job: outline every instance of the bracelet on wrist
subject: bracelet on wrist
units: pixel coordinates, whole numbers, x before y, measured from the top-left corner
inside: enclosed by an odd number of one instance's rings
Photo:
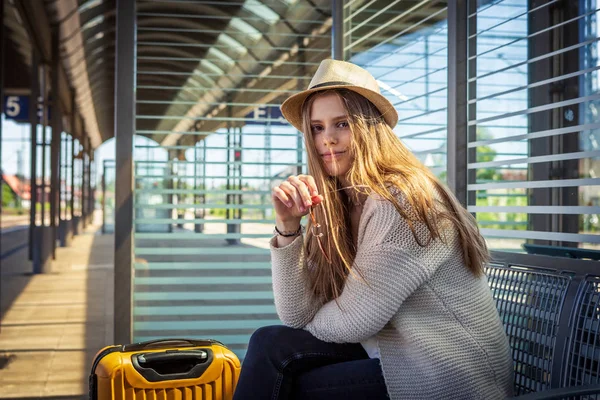
[[[274,233],[280,236],[285,237],[292,237],[297,236],[304,232],[304,226],[300,224],[297,230],[295,231],[280,231],[275,225],[275,229]]]

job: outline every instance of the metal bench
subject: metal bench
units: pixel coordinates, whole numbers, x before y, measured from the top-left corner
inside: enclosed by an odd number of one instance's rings
[[[489,284],[511,346],[515,372],[515,394],[521,400],[576,398],[596,398],[595,393],[600,393],[600,276],[574,272],[539,268],[522,265],[493,263],[485,269]]]

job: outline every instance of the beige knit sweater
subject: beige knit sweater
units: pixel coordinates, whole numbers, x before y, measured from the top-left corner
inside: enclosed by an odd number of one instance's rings
[[[359,343],[375,336],[379,348],[383,373],[390,399],[498,399],[513,395],[513,369],[509,346],[485,277],[475,277],[464,265],[456,233],[447,230],[447,245],[438,240],[423,248],[418,245],[408,225],[390,202],[372,194],[366,203],[360,220],[355,264],[366,278],[367,284],[356,274],[350,275],[338,300],[322,304],[315,300],[309,289],[303,251],[303,238],[299,237],[283,248],[276,248],[275,237],[271,243],[273,285],[276,308],[281,321],[290,327],[304,328],[323,341],[343,343]],[[419,237],[426,238],[426,227],[417,225]],[[407,208],[406,202],[400,198],[401,203]]]

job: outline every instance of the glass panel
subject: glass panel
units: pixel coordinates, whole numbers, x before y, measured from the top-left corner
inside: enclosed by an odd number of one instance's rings
[[[469,119],[470,147],[476,151],[469,156],[469,169],[475,172],[469,184],[469,210],[473,211],[492,249],[520,252],[594,258],[594,253],[578,254],[573,248],[600,250],[598,216],[600,212],[598,136],[600,127],[597,116],[600,97],[598,90],[598,45],[597,12],[595,2],[589,1],[574,2],[564,9],[541,3],[531,9],[527,0],[506,0],[477,7],[471,2],[471,9],[477,9],[469,18]]]
[[[103,168],[103,190],[102,194],[103,214],[103,224],[102,233],[114,233],[115,221],[115,201],[116,167],[113,161],[105,161]]]
[[[18,110],[21,97],[13,96],[8,96],[6,102],[8,107],[13,107],[8,109],[1,115],[2,131],[2,150],[0,170],[2,174],[2,215],[11,217],[3,218],[3,226],[29,225],[30,187],[31,153],[29,140],[31,129],[29,124],[23,123],[16,123],[11,115],[11,110]]]
[[[348,45],[351,61],[371,72],[377,80],[384,95],[394,104],[399,113],[399,122],[395,130],[398,135],[420,160],[442,179],[446,179],[447,90],[447,2],[430,2],[408,1],[396,2],[390,8],[390,3],[385,1],[373,1],[366,6],[361,2],[355,2],[350,5],[346,21],[350,28],[350,41]]]
[[[186,24],[200,19],[211,28],[197,31],[190,37],[198,43],[192,55],[188,42],[164,44],[182,57],[144,57],[149,52],[144,35],[153,34],[143,15],[138,15],[138,72],[136,96],[137,107],[135,153],[135,240],[133,333],[136,341],[164,337],[208,337],[220,340],[243,358],[252,331],[261,326],[280,323],[273,302],[268,241],[272,235],[274,220],[270,195],[272,186],[289,175],[302,170],[305,162],[301,134],[282,120],[279,105],[291,94],[306,87],[320,60],[330,56],[330,17],[321,11],[330,9],[329,1],[317,1],[314,7],[301,3],[268,2],[267,6],[247,0],[231,19],[211,14],[181,15]],[[159,24],[162,32],[180,29],[166,18]],[[213,2],[212,7],[231,13],[230,5]],[[170,67],[170,61],[178,62],[176,75]],[[307,20],[315,25],[306,29]]]

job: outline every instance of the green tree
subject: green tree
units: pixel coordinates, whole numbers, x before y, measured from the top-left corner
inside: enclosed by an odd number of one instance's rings
[[[489,146],[479,146],[476,150],[477,162],[490,162],[495,160],[497,153],[494,149]],[[495,168],[481,168],[477,169],[476,176],[478,182],[483,181],[487,181],[498,180],[502,177]]]
[[[16,196],[7,184],[3,182],[2,185],[2,206],[5,207],[12,205],[16,202]]]

